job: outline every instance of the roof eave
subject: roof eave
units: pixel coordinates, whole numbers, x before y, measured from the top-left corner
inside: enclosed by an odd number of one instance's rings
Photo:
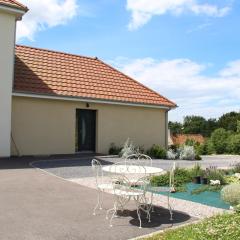
[[[21,91],[13,91],[12,95],[14,96],[23,97],[38,98],[45,99],[60,100],[75,101],[92,103],[109,104],[116,105],[131,106],[142,107],[155,108],[169,110],[167,111],[174,109],[179,106],[172,106],[157,104],[140,103],[136,102],[118,101],[111,100],[105,99],[92,98],[78,97],[61,95],[43,94],[33,93]]]
[[[0,11],[3,11],[8,13],[11,14],[15,15],[17,20],[21,20],[23,15],[28,11],[28,8],[22,9],[24,8],[19,8],[12,6],[2,3],[0,3]]]

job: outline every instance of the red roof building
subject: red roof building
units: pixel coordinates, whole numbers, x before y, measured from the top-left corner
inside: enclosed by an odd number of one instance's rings
[[[107,154],[111,143],[121,147],[129,137],[136,146],[142,146],[148,150],[154,143],[167,148],[168,142],[168,111],[176,107],[175,103],[130,77],[95,57],[88,57],[19,45],[14,44],[16,20],[21,20],[23,14],[29,9],[15,0],[0,0],[0,28],[1,32],[0,57],[1,66],[0,73],[1,84],[0,91],[0,158],[12,155],[35,155],[72,154],[80,152],[97,152]]]
[[[95,57],[89,57],[81,56],[59,52],[41,49],[24,46],[16,45],[15,54],[15,67],[14,88],[14,92],[22,93],[79,98],[131,103],[164,106],[171,108],[176,107],[176,104],[133,79],[129,77]]]

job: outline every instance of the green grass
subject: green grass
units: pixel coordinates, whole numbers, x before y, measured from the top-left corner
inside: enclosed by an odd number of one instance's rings
[[[173,230],[167,230],[161,234],[157,234],[149,238],[145,238],[145,240],[240,240],[240,213],[235,213],[233,214],[226,214],[220,215],[206,219],[199,223],[190,225]]]

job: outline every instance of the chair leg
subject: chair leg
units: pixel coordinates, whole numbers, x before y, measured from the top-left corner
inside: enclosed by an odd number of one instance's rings
[[[98,190],[97,204],[96,205],[93,212],[93,215],[96,215],[96,211],[100,204],[100,191]]]
[[[170,203],[170,199],[168,195],[168,207],[170,215],[170,221],[174,220],[173,219],[173,215],[172,208]]]
[[[99,198],[99,209],[102,210],[103,209],[102,205],[103,201],[103,191],[101,191]]]
[[[137,209],[137,213],[139,221],[140,225],[139,223],[139,228],[142,228],[142,223],[141,218],[140,207],[139,198],[134,199],[135,201],[136,207]]]
[[[150,209],[153,213],[154,211],[154,207],[152,201],[153,203],[153,192],[151,192],[151,201],[150,206],[151,204],[151,209]]]
[[[137,213],[140,224],[139,223],[139,228],[142,228],[142,224],[141,219],[139,206],[137,206]]]
[[[117,204],[115,201],[114,206],[113,210],[112,208],[113,212],[112,217],[111,216],[110,223],[110,227],[114,226],[112,225],[112,221],[115,215],[116,215],[117,209]]]

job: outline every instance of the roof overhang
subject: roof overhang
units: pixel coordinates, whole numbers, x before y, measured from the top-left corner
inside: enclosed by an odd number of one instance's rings
[[[86,98],[77,97],[69,96],[50,95],[44,94],[40,94],[21,92],[16,92],[16,91],[12,93],[12,96],[23,97],[33,98],[48,99],[54,100],[73,101],[81,102],[90,103],[109,104],[114,105],[128,106],[141,107],[152,108],[163,109],[168,111],[172,109],[174,109],[178,106],[173,107],[161,105],[157,105],[140,103],[126,102],[120,101],[106,100],[102,99]]]
[[[11,6],[5,5],[1,3],[0,4],[0,11],[5,12],[9,14],[15,15],[16,19],[17,20],[21,20],[23,15],[28,11],[28,9],[24,10],[19,9]]]

